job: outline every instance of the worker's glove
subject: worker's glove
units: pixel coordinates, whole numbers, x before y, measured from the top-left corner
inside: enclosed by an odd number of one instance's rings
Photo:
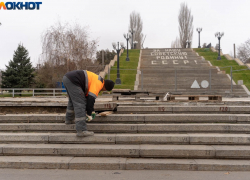
[[[92,116],[86,115],[86,121],[89,122],[93,120]]]
[[[91,115],[92,117],[93,120],[96,116],[96,114],[94,110]]]
[[[163,101],[167,101],[168,100],[170,96],[169,92],[164,96]]]

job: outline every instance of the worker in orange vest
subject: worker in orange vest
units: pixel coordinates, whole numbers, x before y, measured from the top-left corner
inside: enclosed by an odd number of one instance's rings
[[[100,91],[111,91],[116,83],[110,80],[105,80],[100,76],[92,72],[85,70],[75,70],[69,72],[65,74],[63,78],[63,82],[67,92],[69,98],[67,107],[65,124],[71,124],[75,118],[76,129],[77,133],[76,136],[84,137],[85,136],[91,136],[95,133],[87,130],[86,121],[91,121],[95,115],[94,110],[94,104],[97,97]]]

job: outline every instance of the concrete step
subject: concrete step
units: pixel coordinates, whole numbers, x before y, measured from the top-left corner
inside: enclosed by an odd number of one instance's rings
[[[0,143],[4,144],[9,143],[23,143],[52,144],[138,144],[171,144],[188,145],[186,144],[195,145],[250,145],[250,134],[232,134],[212,133],[208,134],[202,133],[197,133],[193,134],[189,133],[177,134],[120,134],[97,134],[97,132],[94,136],[86,137],[76,137],[76,133],[0,133]]]
[[[192,83],[181,85],[183,84],[177,84],[176,89],[175,91],[175,84],[169,83],[168,85],[167,83],[164,85],[158,86],[160,85],[145,84],[143,82],[143,89],[146,90],[160,90],[160,89],[165,91],[166,92],[181,91],[181,92],[184,91],[187,93],[190,92],[198,92],[196,93],[203,92],[208,92],[225,93],[231,93],[231,87],[221,87],[215,84],[211,85],[211,90],[210,87],[204,88],[203,89],[200,85],[200,88],[191,88],[192,84]],[[246,94],[246,92],[243,88],[239,87],[234,87],[232,93],[242,93]],[[142,87],[142,85],[139,84],[138,87],[140,90]],[[229,84],[228,86],[230,86]]]
[[[190,67],[190,68],[194,66],[207,67],[209,67],[209,64],[206,62],[199,62],[195,63],[191,61],[191,60],[187,62],[182,60],[166,61],[165,59],[165,61],[148,60],[149,61],[144,61],[141,63],[141,67],[148,66],[157,66],[161,65],[165,67],[167,66],[171,67],[186,66]]]
[[[175,80],[169,80],[167,79],[160,82],[162,83],[163,84],[159,85],[156,80],[155,82],[152,80],[148,81],[143,79],[143,86],[149,88],[163,88],[161,89],[168,88],[175,88]],[[195,79],[191,80],[190,79],[185,81],[181,80],[177,81],[179,80],[177,78],[176,85],[177,83],[177,88],[181,89],[185,89],[187,90],[189,89],[193,91],[194,89],[197,90],[201,90],[203,91],[207,89],[209,90],[209,86],[206,88],[202,88],[201,83],[203,80],[207,80],[209,84],[209,79],[197,80],[198,84],[199,84],[200,88],[191,88],[192,84],[194,83]],[[230,81],[226,82],[227,81],[221,81],[221,83],[223,83],[224,84],[220,86],[218,83],[219,83],[219,81],[216,81],[211,83],[211,87],[212,89],[225,90],[231,90],[231,86]],[[245,93],[245,91],[240,85],[236,86],[237,85],[233,85],[233,90],[244,90]],[[142,85],[142,81],[138,81],[141,82]],[[161,81],[157,81],[159,82]]]
[[[117,157],[150,158],[187,158],[189,159],[194,158],[199,159],[203,158],[210,159],[250,159],[250,146],[237,146],[215,145],[118,145],[120,144],[112,145],[107,145],[99,144],[101,145],[89,144],[25,144],[0,144],[1,154],[3,156],[63,156],[86,157]]]
[[[180,54],[170,55],[167,54],[163,55],[159,55],[143,54],[141,55],[141,59],[146,60],[154,60],[158,61],[163,60],[201,60],[206,61],[205,59],[200,56],[196,56],[198,55],[194,53],[181,52]],[[187,54],[189,55],[186,55]]]
[[[37,114],[42,113],[40,114],[55,113],[65,113],[68,101],[66,99],[65,101],[55,102],[44,103],[40,102],[39,103],[35,102],[36,103],[30,102],[23,102],[15,101],[17,102],[9,101],[10,102],[6,101],[0,102],[0,111],[1,113],[10,114],[21,113],[19,114],[28,113],[32,113]],[[112,102],[106,102],[104,103],[99,103],[95,104],[94,109],[97,111],[112,111],[117,108],[117,104]]]
[[[159,72],[166,74],[173,75],[175,74],[175,68],[173,67],[167,69],[167,66],[166,68],[162,67],[158,68],[159,67],[155,67],[151,69],[146,68],[145,70],[143,67],[140,69],[145,75],[145,77],[151,77],[153,75],[157,76],[158,73],[158,75],[160,74]],[[182,68],[184,69],[180,69],[176,70],[177,77],[178,76],[183,74],[198,75],[196,74],[203,75],[209,75],[210,71],[209,68],[203,69],[191,69],[185,68],[187,69]],[[216,70],[211,70],[211,72],[212,76],[216,75],[217,76],[225,76],[225,74],[217,74],[218,71]]]
[[[245,133],[250,133],[250,124],[204,124],[206,123],[198,124],[109,124],[91,123],[87,125],[87,129],[96,133],[240,133],[238,134]],[[56,132],[76,132],[74,124],[70,125],[66,125],[63,123],[13,123],[15,124],[7,123],[2,123],[0,126],[0,131],[3,132]]]
[[[153,56],[151,57],[158,56],[198,56],[196,52],[181,52],[183,51],[179,52],[158,52],[142,51],[141,56]]]
[[[250,106],[220,106],[216,105],[212,106],[199,106],[201,107],[195,106],[171,106],[173,107],[160,105],[158,106],[118,106],[117,108],[117,112],[120,113],[136,113],[140,114],[145,113],[145,114],[150,113],[150,114],[155,113],[200,113],[228,113],[232,114],[233,113],[238,114],[240,113],[245,114],[249,114],[250,110]]]
[[[65,157],[43,156],[0,156],[0,168],[30,169],[70,169],[93,170],[175,170],[198,171],[250,171],[250,160],[225,160],[203,159],[156,159],[134,158],[119,158],[97,157]]]
[[[189,48],[149,48],[147,49],[143,49],[140,51],[145,52],[196,52],[192,50],[194,49]]]
[[[155,82],[155,83],[171,81],[175,81],[175,79],[179,81],[179,82],[188,81],[186,80],[192,81],[197,80],[198,82],[204,80],[205,77],[209,82],[209,80],[210,76],[205,74],[198,75],[196,74],[186,74],[186,76],[177,76],[176,78],[172,76],[166,76],[163,81],[161,77],[154,77],[146,76],[145,83],[148,82]],[[226,76],[214,76],[212,77],[211,78],[211,82],[217,82],[222,81],[229,82],[231,83],[228,77]],[[138,79],[141,79],[141,75],[139,76],[140,78]],[[224,84],[223,84],[220,86],[224,86]]]
[[[175,64],[176,63],[186,60],[189,61],[198,60],[206,62],[206,60],[201,57],[195,55],[191,56],[181,56],[175,55],[177,56],[143,56],[141,57],[143,61],[144,62],[151,61],[158,62],[165,61],[166,63],[170,61],[172,61],[173,64],[175,60]]]
[[[141,54],[143,57],[147,56],[153,58],[157,57],[162,58],[168,56],[169,58],[174,57],[183,57],[183,58],[195,56],[197,57],[201,57],[202,56],[198,56],[198,54],[194,52],[183,52],[185,51],[181,52],[183,51],[179,52],[151,52],[153,51],[149,52],[150,51],[146,52],[142,52]]]
[[[100,116],[96,116],[96,118],[91,122],[96,123],[250,123],[250,114],[112,114],[105,117]],[[5,115],[0,115],[0,125],[3,123],[19,123],[17,124],[24,123],[64,123],[65,119],[65,114],[10,114]],[[129,107],[134,105],[128,104]],[[92,123],[87,124],[91,125]],[[68,127],[63,126],[66,128]]]

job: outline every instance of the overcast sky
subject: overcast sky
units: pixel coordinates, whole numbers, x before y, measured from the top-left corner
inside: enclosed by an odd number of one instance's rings
[[[143,33],[147,36],[145,40],[144,47],[153,48],[169,48],[172,42],[178,35],[178,15],[181,3],[186,2],[191,10],[194,19],[193,24],[194,28],[193,41],[193,47],[198,47],[198,34],[195,29],[202,26],[201,39],[201,44],[211,42],[214,46],[218,41],[213,34],[218,31],[226,33],[221,41],[221,46],[223,53],[233,53],[233,44],[239,45],[247,40],[250,36],[250,25],[249,21],[250,13],[249,9],[250,5],[250,0],[189,0],[185,1],[181,0],[72,0],[68,1],[56,0],[41,0],[40,10],[0,10],[0,22],[3,24],[0,27],[0,69],[4,69],[6,64],[13,58],[13,54],[20,42],[29,50],[32,63],[35,67],[38,58],[42,51],[41,44],[41,34],[49,27],[59,21],[72,24],[77,23],[83,26],[88,26],[91,39],[99,39],[99,43],[98,49],[112,49],[112,42],[125,41],[122,34],[128,31],[129,20],[129,16],[132,11],[140,13],[143,23]]]

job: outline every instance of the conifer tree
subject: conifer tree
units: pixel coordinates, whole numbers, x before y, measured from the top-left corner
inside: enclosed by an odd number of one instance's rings
[[[13,60],[11,60],[9,61],[9,65],[6,65],[6,70],[2,72],[2,88],[29,88],[32,82],[33,82],[34,74],[33,75],[34,69],[30,61],[30,59],[28,51],[23,45],[19,44],[17,49],[18,50],[14,51]]]

